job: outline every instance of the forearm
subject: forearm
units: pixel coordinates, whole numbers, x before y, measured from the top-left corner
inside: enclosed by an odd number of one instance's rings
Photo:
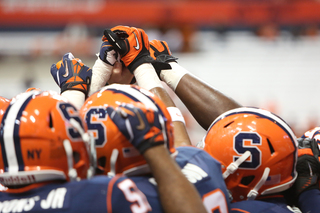
[[[89,92],[88,96],[92,95],[94,93],[99,90],[104,86],[105,86],[110,77],[110,76],[112,72],[113,66],[110,65],[104,62],[98,57],[97,58],[93,67],[92,68],[92,77]]]
[[[174,143],[175,147],[177,147],[185,145],[192,145],[184,122],[184,119],[181,113],[180,114],[180,115],[173,115],[170,113],[172,120],[173,118],[174,134]],[[158,87],[157,87],[150,90],[152,92],[157,96],[164,102],[167,107],[176,107],[176,106],[171,98],[164,88]],[[176,116],[180,116],[179,120],[178,117]]]
[[[190,74],[185,74],[181,79],[176,87],[175,92],[180,99],[188,109],[193,116],[196,120],[204,129],[208,129],[211,123],[221,114],[231,109],[241,107],[241,105],[236,102],[232,99],[194,76]]]
[[[179,167],[169,154],[167,149],[163,146],[156,146],[145,151],[143,155],[150,167],[154,177],[157,183],[161,202],[165,212],[182,212],[186,213],[188,212],[193,213],[202,212],[206,212],[205,208],[202,203],[200,196],[196,189],[186,178],[182,173]]]
[[[64,97],[72,104],[78,109],[80,109],[85,101],[85,94],[83,92],[75,90],[67,90],[65,91],[60,95]]]
[[[173,101],[167,92],[163,87],[160,80],[157,75],[152,65],[150,64],[144,64],[140,66],[134,71],[134,72],[138,85],[148,90],[160,98],[161,101],[168,107],[176,107]],[[184,145],[191,145],[191,142],[184,123],[180,121],[173,121],[174,129],[174,143],[176,147]]]

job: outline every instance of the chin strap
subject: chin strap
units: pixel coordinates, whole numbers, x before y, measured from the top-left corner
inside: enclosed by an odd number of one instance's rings
[[[77,173],[76,169],[73,168],[73,152],[72,147],[69,140],[67,139],[66,138],[63,142],[64,148],[65,149],[68,163],[68,174],[70,181],[74,181],[77,180]]]
[[[95,142],[93,137],[92,134],[86,133],[79,123],[75,119],[71,118],[70,120],[70,124],[80,133],[82,140],[86,143],[87,147],[87,149],[90,159],[90,167],[87,172],[87,177],[88,179],[94,176],[95,172],[95,170],[97,167],[97,157],[96,153]]]
[[[259,181],[252,190],[251,189],[247,196],[247,200],[254,200],[259,194],[258,192],[261,187],[263,186],[267,179],[270,172],[270,168],[268,167],[266,167],[262,176],[260,180]]]
[[[108,172],[108,176],[114,176],[116,175],[116,171],[115,166],[118,156],[119,152],[117,149],[113,149],[110,159],[110,171]]]
[[[251,156],[251,153],[248,151],[247,151],[242,155],[234,162],[233,162],[227,166],[226,170],[223,174],[223,178],[226,179],[229,175],[234,173],[238,168],[240,164],[242,164],[245,160]]]

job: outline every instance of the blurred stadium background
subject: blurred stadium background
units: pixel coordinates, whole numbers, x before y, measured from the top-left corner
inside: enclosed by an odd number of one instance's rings
[[[34,87],[59,91],[50,74],[51,64],[57,62],[65,52],[71,52],[89,66],[93,65],[100,46],[103,30],[118,25],[126,25],[144,28],[150,39],[158,39],[167,41],[174,55],[179,57],[179,63],[192,73],[244,105],[261,107],[272,111],[284,118],[292,127],[298,136],[310,128],[320,123],[320,99],[318,95],[318,86],[320,78],[320,0],[314,0],[53,0],[0,0],[0,96],[10,98],[30,87]],[[200,141],[204,132],[183,107],[182,103],[177,103],[183,109],[193,141]]]

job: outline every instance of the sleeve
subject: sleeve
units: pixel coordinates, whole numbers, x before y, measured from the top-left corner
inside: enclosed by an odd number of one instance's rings
[[[314,189],[303,192],[299,197],[298,204],[299,207],[302,212],[315,213],[317,212],[318,213],[320,212],[320,207],[319,203],[320,199],[320,190],[318,189]]]

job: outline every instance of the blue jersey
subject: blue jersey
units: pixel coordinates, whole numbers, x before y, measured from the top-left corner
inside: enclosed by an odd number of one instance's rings
[[[295,212],[293,210],[294,208],[289,206],[286,204],[286,200],[283,198],[272,198],[274,199],[262,200],[248,200],[237,202],[231,204],[231,213],[291,213]]]
[[[221,213],[225,213],[229,212],[229,198],[226,186],[222,176],[221,164],[213,158],[206,152],[200,149],[193,147],[180,147],[176,149],[178,153],[175,160],[181,168],[181,170],[190,182],[194,184],[199,193],[208,212]],[[153,212],[161,212],[162,209],[160,203],[156,185],[154,178],[144,176],[146,177],[129,177],[133,182],[130,184],[134,184],[138,187],[136,191],[141,191],[146,196],[147,202],[141,202],[140,206],[142,205],[146,207],[150,206]],[[121,209],[124,212],[130,212],[128,208],[124,209],[126,206],[120,203],[117,209]],[[119,197],[117,198],[120,200],[123,198]]]
[[[13,212],[41,212],[46,211],[55,213],[56,212],[64,213],[77,212],[89,212],[94,213],[109,212],[130,212],[130,208],[139,202],[132,200],[128,200],[125,198],[135,193],[135,198],[142,202],[146,201],[145,197],[139,190],[135,191],[136,188],[131,180],[125,177],[121,177],[117,176],[112,178],[104,176],[98,176],[88,180],[83,180],[78,182],[56,183],[48,184],[28,191],[24,193],[12,193],[0,192],[0,213],[4,212],[8,213]],[[121,200],[122,209],[119,209],[119,200]],[[129,192],[130,187],[134,189]]]
[[[320,190],[318,189],[311,189],[313,190],[308,190],[301,193],[298,200],[298,205],[300,209],[302,212],[315,213],[319,213],[320,211],[320,207],[319,203],[320,199]]]
[[[101,176],[97,176],[89,180],[84,180],[77,182],[55,183],[48,184],[28,191],[23,193],[14,193],[0,192],[0,213],[27,212],[37,212],[68,213],[73,212],[82,213],[96,213],[111,212],[115,213],[132,212],[153,212],[157,213],[163,212],[158,198],[156,186],[150,182],[148,177],[138,177],[130,178],[120,175],[113,177]],[[148,191],[148,201],[144,194],[138,189],[137,185],[141,186],[144,191]]]
[[[222,178],[221,164],[206,152],[200,149],[195,147],[184,146],[176,148],[178,154],[175,159],[178,164],[181,168],[182,173],[184,173],[188,180],[193,183],[196,188],[201,196],[204,204],[208,212],[219,212],[217,213],[229,212],[230,205],[229,196],[223,177]]]
[[[156,184],[153,177],[149,176],[126,177],[121,175],[116,175],[115,177],[97,176],[91,179],[77,182],[57,183],[48,184],[28,191],[23,193],[14,193],[0,192],[0,213],[23,212],[41,212],[46,211],[54,213],[87,212],[96,213],[111,212],[115,213],[120,212],[148,212],[159,213],[163,212],[160,201]],[[175,159],[190,182],[194,184],[202,198],[205,206],[209,212],[218,212],[220,213],[229,212],[229,202],[227,190],[224,182],[222,176],[220,163],[219,163],[203,150],[193,147],[182,147],[177,149],[178,153]]]

